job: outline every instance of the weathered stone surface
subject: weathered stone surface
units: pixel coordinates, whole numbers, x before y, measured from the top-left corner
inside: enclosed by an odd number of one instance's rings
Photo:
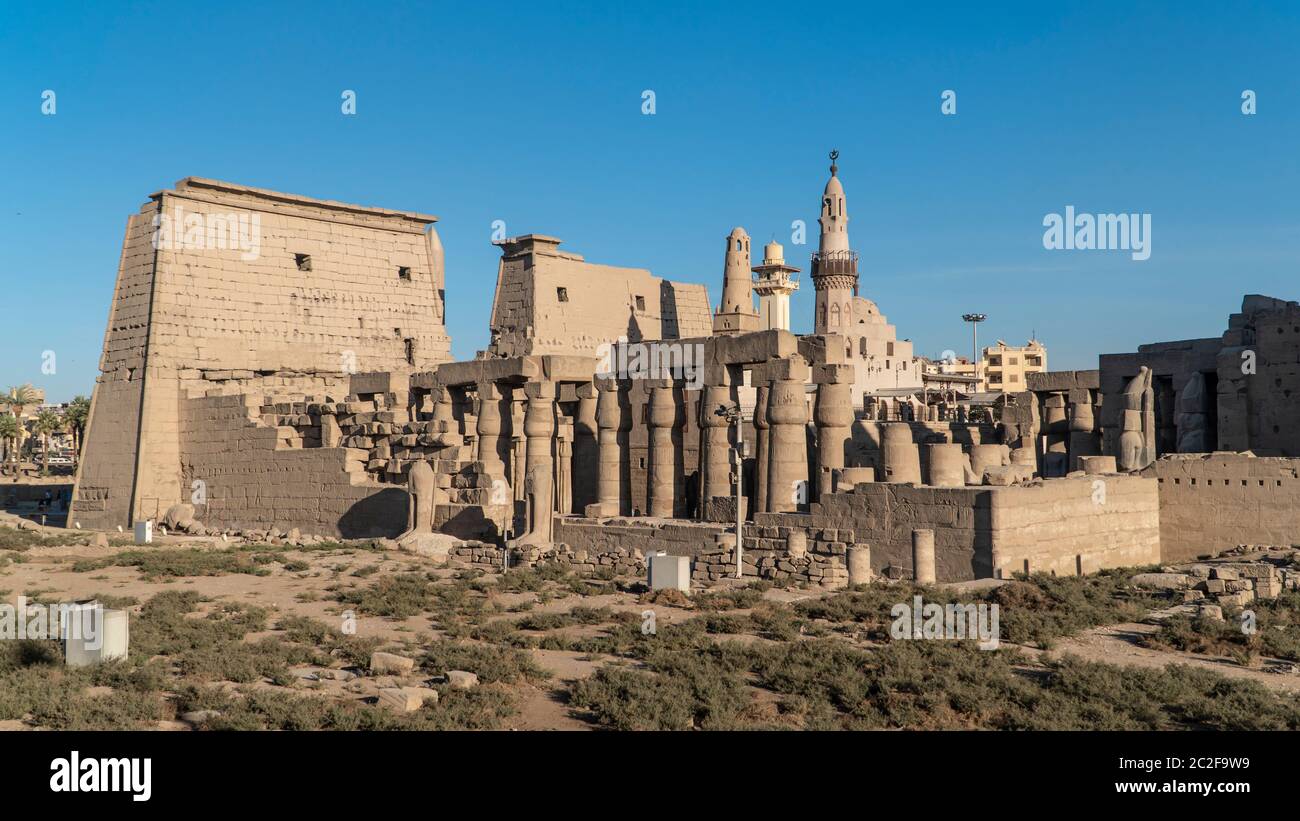
[[[471,672],[460,670],[452,670],[447,673],[448,684],[454,689],[471,689],[477,686],[479,682],[477,674]]]
[[[395,674],[400,675],[412,672],[415,666],[415,660],[403,656],[381,651],[375,651],[370,658],[370,670],[372,674],[377,675]]]
[[[378,695],[378,702],[379,706],[402,713],[407,713],[417,711],[426,704],[437,703],[439,696],[437,691],[429,688],[411,687],[392,687],[379,690]]]
[[[160,522],[170,530],[178,530],[194,521],[195,512],[194,507],[186,502],[170,506]]]
[[[1184,590],[1192,587],[1197,582],[1196,578],[1190,575],[1181,573],[1143,573],[1134,575],[1131,581],[1133,585],[1142,588],[1161,590]]]

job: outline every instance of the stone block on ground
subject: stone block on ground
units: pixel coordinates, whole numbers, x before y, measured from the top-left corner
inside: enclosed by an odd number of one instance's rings
[[[439,533],[418,533],[408,535],[397,542],[399,549],[444,564],[449,558],[452,550],[458,545],[460,540],[451,535]]]
[[[1134,586],[1150,589],[1175,591],[1188,589],[1194,586],[1197,582],[1196,578],[1188,574],[1178,573],[1141,573],[1133,576],[1131,581]]]
[[[417,711],[427,703],[438,703],[438,692],[429,688],[411,687],[394,687],[381,689],[378,694],[378,705],[398,712],[407,713]]]
[[[452,670],[447,673],[448,682],[451,687],[455,689],[471,689],[479,684],[478,676],[474,673],[460,670]]]
[[[415,666],[414,660],[403,656],[381,651],[377,651],[372,654],[370,661],[370,672],[375,675],[400,675],[412,672]]]

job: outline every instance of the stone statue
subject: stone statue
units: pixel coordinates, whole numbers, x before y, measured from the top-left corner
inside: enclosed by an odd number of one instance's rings
[[[1118,468],[1122,471],[1135,471],[1150,465],[1155,459],[1155,435],[1154,396],[1152,388],[1152,374],[1148,367],[1142,366],[1138,374],[1129,381],[1122,394],[1122,420],[1118,459]]]
[[[411,535],[419,533],[431,533],[433,528],[434,502],[434,495],[436,488],[436,478],[432,469],[427,461],[416,461],[411,467],[408,474],[407,489],[409,499],[408,510],[408,529],[399,537],[399,541]]]
[[[397,542],[402,549],[436,560],[445,561],[455,540],[452,536],[434,531],[434,516],[438,502],[448,502],[447,494],[439,486],[434,472],[428,461],[416,461],[410,468],[407,481],[408,503],[408,529],[398,537]]]
[[[517,538],[507,543],[512,550],[531,551],[543,550],[552,546],[553,508],[553,483],[550,468],[543,465],[533,465],[527,469],[523,483],[526,502],[526,531]]]
[[[1177,453],[1204,453],[1210,451],[1205,379],[1203,373],[1197,372],[1185,384],[1177,400]]]

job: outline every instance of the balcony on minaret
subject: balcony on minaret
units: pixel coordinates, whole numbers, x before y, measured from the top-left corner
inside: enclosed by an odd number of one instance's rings
[[[848,275],[856,278],[858,274],[858,254],[854,251],[837,250],[837,251],[816,252],[812,254],[811,265],[811,276],[815,278],[823,276]]]
[[[753,288],[756,293],[774,292],[781,290],[795,291],[799,289],[799,277],[796,269],[783,268],[768,272],[759,272],[756,268],[753,280]]]

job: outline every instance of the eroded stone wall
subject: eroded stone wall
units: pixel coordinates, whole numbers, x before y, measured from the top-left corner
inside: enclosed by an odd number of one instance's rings
[[[1248,544],[1288,545],[1300,543],[1300,458],[1257,458],[1242,454],[1216,453],[1178,455],[1158,460],[1141,473],[1159,482],[1160,518],[1162,557],[1165,562],[1185,561]]]
[[[182,477],[182,405],[193,396],[215,391],[225,394],[260,393],[269,381],[286,380],[285,393],[312,379],[346,382],[348,374],[372,369],[402,374],[435,366],[451,357],[444,323],[441,246],[429,228],[435,217],[301,197],[191,177],[157,194],[129,220],[73,504],[73,519],[86,527],[109,528],[156,516],[190,496]]]

